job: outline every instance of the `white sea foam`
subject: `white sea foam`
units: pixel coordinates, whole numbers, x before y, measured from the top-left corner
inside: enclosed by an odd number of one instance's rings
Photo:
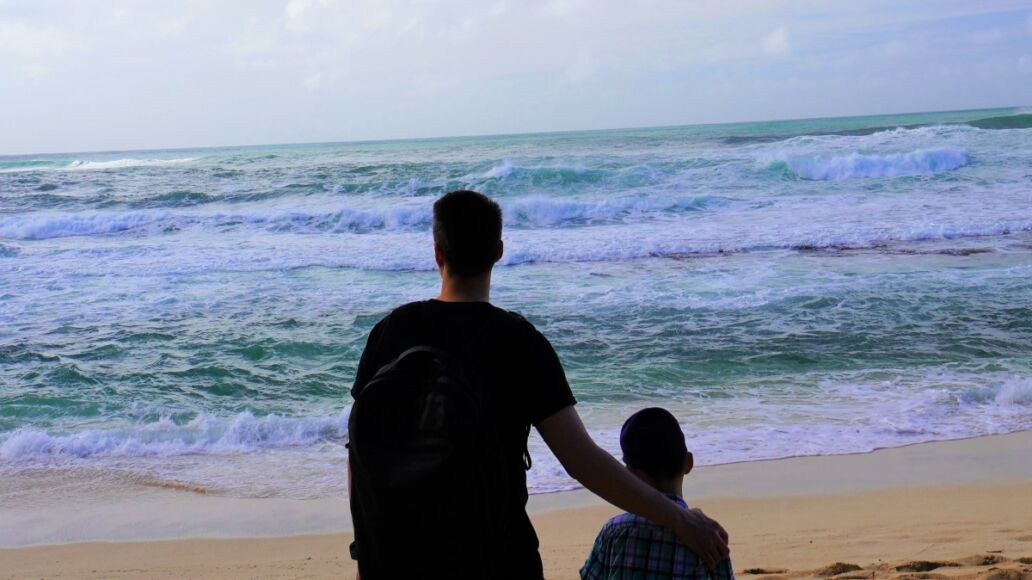
[[[1015,379],[1005,382],[996,389],[993,399],[996,403],[1003,405],[1032,405],[1032,378],[1023,378],[1021,379]]]
[[[350,268],[375,271],[429,271],[436,268],[428,251],[429,233],[426,228],[383,230],[360,235],[336,232],[345,225],[320,225],[304,220],[250,223],[228,216],[218,222],[192,223],[175,219],[76,223],[76,227],[95,227],[99,232],[110,228],[116,235],[92,238],[90,247],[70,252],[50,251],[46,245],[39,249],[49,258],[25,263],[22,271],[27,275],[108,275],[226,271],[264,271],[313,267]],[[874,224],[851,231],[837,224],[844,218],[830,214],[833,209],[813,215],[794,229],[776,230],[742,215],[740,225],[709,219],[704,211],[672,215],[670,219],[638,224],[633,228],[617,223],[580,227],[507,229],[507,250],[501,265],[509,266],[534,263],[615,262],[653,257],[681,257],[722,253],[801,249],[875,248],[883,244],[950,240],[993,236],[1032,230],[1032,220],[1019,216],[1006,220],[974,220],[967,224],[959,218],[928,224]],[[62,224],[11,225],[0,219],[0,237],[11,235],[27,239],[76,235]],[[137,232],[174,232],[161,235],[127,238],[117,235],[117,230],[137,223]],[[203,246],[205,251],[186,254],[161,250],[177,243]],[[103,261],[88,258],[101,247],[105,248]],[[990,248],[1007,240],[986,241]],[[21,260],[30,254],[23,252],[13,259]],[[298,236],[308,230],[315,235]]]
[[[1006,376],[973,389],[986,395],[985,399],[968,397],[969,391],[957,384],[983,381],[986,377],[944,375],[931,376],[924,387],[891,381],[870,383],[828,382],[821,387],[821,392],[802,397],[793,402],[761,396],[699,401],[665,400],[662,404],[683,421],[682,427],[699,466],[791,457],[863,453],[918,443],[1006,433],[1032,429],[1032,382],[1026,377]],[[577,483],[567,476],[540,438],[536,436],[530,441],[535,466],[528,477],[534,492],[554,492],[578,487]],[[619,426],[591,430],[593,439],[613,454],[619,454]],[[617,424],[634,409],[619,405]]]
[[[983,426],[954,420],[942,422],[946,416],[968,415],[999,419],[988,432],[1008,432],[1032,427],[1032,418],[1022,413],[1032,406],[1032,379],[1019,376],[988,376],[935,374],[923,380],[932,384],[916,389],[904,382],[825,382],[818,399],[804,398],[797,401],[757,400],[747,397],[707,401],[707,416],[737,416],[736,423],[717,430],[706,464],[810,454],[830,454],[863,451],[912,443],[917,435],[922,441],[985,434]],[[157,421],[104,430],[91,429],[65,434],[52,434],[30,427],[13,431],[0,440],[0,457],[9,461],[65,457],[70,458],[242,454],[268,449],[309,446],[329,441],[345,441],[350,405],[335,415],[312,417],[255,416],[250,411],[223,418],[202,414],[181,425],[164,416]],[[743,436],[727,437],[727,430],[747,432],[753,422],[778,428],[763,430],[762,440]],[[671,407],[696,416],[699,402],[690,397],[666,401]],[[614,446],[617,430],[597,430],[597,439]],[[785,422],[798,412],[811,416],[812,421],[796,425]],[[814,437],[811,430],[841,432],[839,437]],[[698,443],[707,447],[706,434],[696,433]],[[848,413],[850,420],[842,424],[838,413]],[[974,381],[982,385],[965,388],[961,385]],[[799,437],[809,431],[811,436]]]
[[[486,171],[476,176],[482,179],[505,179],[518,174],[543,176],[541,177],[564,175],[571,176],[591,174],[589,169],[583,166],[558,163],[548,164],[518,164],[509,159],[505,159]],[[474,176],[469,174],[466,178]]]
[[[143,212],[107,213],[103,212],[56,214],[31,214],[27,216],[19,215],[0,217],[0,238],[31,240],[38,240],[62,237],[103,235],[121,232],[151,224],[166,218],[166,212]]]
[[[532,263],[609,262],[654,257],[669,257],[772,250],[869,249],[892,243],[937,241],[995,236],[1032,230],[1032,220],[1018,220],[986,224],[954,225],[919,224],[897,229],[878,228],[853,231],[828,231],[820,228],[808,229],[801,227],[794,231],[745,231],[711,232],[706,224],[674,225],[632,235],[614,230],[589,229],[578,234],[568,233],[560,237],[545,229],[534,239],[511,244],[514,248],[503,257],[502,264],[513,265]],[[693,226],[692,236],[676,237],[679,233]]]
[[[15,214],[0,217],[0,238],[34,240],[78,236],[104,235],[135,230],[148,226],[195,226],[216,228],[244,224],[300,233],[323,231],[338,232],[363,232],[373,230],[399,230],[428,229],[432,220],[431,203],[424,203],[375,208],[348,207],[321,211],[300,211],[276,208],[239,210],[225,207],[173,211],[163,209],[119,212],[35,213],[24,215]],[[606,223],[616,221],[630,215],[640,216],[652,213],[694,211],[725,203],[725,199],[707,196],[672,198],[618,198],[607,200],[569,200],[538,197],[520,199],[504,204],[504,222],[509,227],[551,227],[584,223]]]
[[[710,205],[718,205],[726,202],[726,199],[712,196],[699,196],[674,198],[652,197],[617,198],[599,201],[565,200],[535,196],[521,199],[504,204],[503,211],[506,225],[553,226],[581,222],[608,222],[632,214],[639,216],[643,214],[668,212],[700,210]]]
[[[901,176],[945,172],[955,170],[968,164],[970,159],[969,153],[964,148],[948,147],[919,149],[904,153],[882,154],[863,154],[855,152],[847,155],[835,156],[811,156],[787,155],[782,161],[793,173],[804,179],[815,180],[838,180],[858,178],[888,178]]]
[[[200,157],[190,157],[186,158],[162,159],[147,159],[127,158],[111,160],[34,160],[18,162],[16,165],[5,167],[0,163],[0,173],[12,173],[36,171],[80,171],[114,169],[137,167],[147,167],[183,164],[198,160]]]
[[[229,418],[220,418],[205,414],[200,415],[185,424],[178,424],[166,417],[155,422],[112,429],[100,430],[91,429],[64,434],[52,434],[30,427],[21,428],[10,433],[0,443],[0,457],[8,461],[47,458],[74,458],[152,456],[169,456],[199,454],[227,454],[246,453],[264,449],[312,445],[323,441],[343,439],[346,435],[349,407],[336,416],[308,418],[295,418],[272,415],[257,417],[248,411]]]
[[[481,175],[480,177],[486,179],[501,179],[509,176],[516,167],[510,160],[504,160],[501,164],[495,165]]]
[[[173,165],[188,163],[200,159],[197,157],[190,157],[186,158],[164,159],[139,159],[129,158],[105,161],[74,160],[68,166],[61,169],[70,170],[87,170],[110,169],[133,167],[143,167]]]
[[[689,394],[677,394],[662,403],[679,417],[699,464],[708,465],[806,455],[828,455],[863,452],[923,442],[1032,429],[1032,380],[1014,375],[987,376],[934,373],[930,376],[888,381],[822,380],[819,392],[787,396],[774,391],[701,401]],[[134,467],[161,476],[166,461],[172,481],[181,481],[184,474],[176,462],[190,457],[217,456],[219,463],[207,468],[191,459],[192,483],[240,495],[288,493],[300,497],[344,492],[339,445],[345,440],[350,406],[335,414],[313,417],[256,416],[248,412],[228,417],[202,415],[182,425],[165,418],[149,423],[109,429],[56,434],[26,427],[0,437],[0,456],[8,469],[72,460],[77,465]],[[577,487],[536,434],[530,444],[534,466],[527,478],[532,493],[544,493]],[[285,475],[266,472],[252,473],[245,463],[222,464],[228,456],[281,451],[303,452],[304,469]],[[630,411],[625,402],[611,407],[592,408],[591,424],[612,424],[590,428],[594,439],[606,449],[618,454],[619,423]]]

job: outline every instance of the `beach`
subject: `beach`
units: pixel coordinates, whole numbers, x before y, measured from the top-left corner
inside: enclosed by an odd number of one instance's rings
[[[805,457],[697,468],[686,480],[686,499],[720,521],[730,532],[734,570],[739,577],[803,577],[807,576],[939,578],[956,577],[1019,579],[1032,576],[1032,431],[1012,434],[924,444],[852,455]],[[214,497],[187,489],[156,488],[144,485],[129,493],[112,494],[92,493],[92,502],[48,502],[22,514],[6,514],[0,529],[5,535],[33,524],[57,537],[115,541],[62,543],[0,550],[0,578],[352,578],[356,568],[346,553],[351,534],[343,530],[348,508],[343,500],[319,499],[284,503],[278,500]],[[530,510],[541,539],[541,553],[549,579],[574,578],[600,526],[617,511],[582,491],[532,496]],[[305,525],[328,533],[296,534]]]
[[[808,571],[840,561],[882,574],[910,559],[1010,558],[995,565],[1015,567],[1028,529],[1032,400],[1032,222],[1029,192],[1032,113],[1022,107],[892,115],[431,139],[0,156],[0,549],[0,577],[338,577],[349,572],[345,450],[356,368],[371,329],[397,306],[438,295],[441,280],[433,254],[432,203],[448,191],[470,188],[492,197],[502,208],[504,255],[492,272],[491,303],[525,316],[554,346],[590,437],[616,456],[622,422],[637,409],[661,405],[676,416],[695,455],[697,471],[688,478],[687,500],[728,525],[736,569]],[[550,579],[573,577],[600,526],[613,512],[577,488],[535,432],[527,445],[535,462],[526,479]],[[940,566],[926,574],[982,574],[987,567]]]

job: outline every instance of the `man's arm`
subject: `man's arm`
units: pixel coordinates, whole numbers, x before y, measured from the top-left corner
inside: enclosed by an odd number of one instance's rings
[[[709,568],[713,568],[728,555],[727,534],[720,525],[697,510],[684,510],[659,492],[636,477],[606,451],[597,446],[587,432],[576,410],[570,405],[535,424],[546,443],[569,474],[589,490],[619,508],[646,518],[674,531],[680,541],[702,558]]]
[[[349,500],[353,491],[352,492],[351,462],[350,453],[348,457],[347,472],[347,478],[348,494]],[[357,569],[357,560],[356,563],[356,573],[355,580],[361,580],[360,573]]]

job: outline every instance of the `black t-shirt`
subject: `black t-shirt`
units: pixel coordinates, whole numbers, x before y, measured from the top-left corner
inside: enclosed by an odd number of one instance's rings
[[[576,402],[556,353],[545,337],[523,317],[485,302],[447,302],[430,300],[406,304],[396,309],[373,328],[360,361],[352,393],[355,397],[382,366],[413,346],[424,345],[440,348],[461,359],[481,376],[486,387],[495,389],[501,415],[498,419],[512,443],[502,450],[521,462],[529,426]],[[505,545],[499,547],[500,566],[514,578],[542,578],[542,566],[538,550],[538,540],[526,512],[527,492],[525,470],[512,470],[512,479],[506,487],[517,495],[509,503],[518,513],[509,514],[513,525]]]

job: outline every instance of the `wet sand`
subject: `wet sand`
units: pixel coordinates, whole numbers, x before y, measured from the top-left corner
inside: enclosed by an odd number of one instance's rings
[[[687,501],[721,521],[731,534],[734,569],[740,577],[940,578],[961,577],[1021,580],[1032,578],[1032,431],[1017,434],[926,444],[859,455],[789,459],[700,468],[685,480]],[[320,532],[346,528],[346,503],[340,499],[307,501],[218,498],[186,490],[145,487],[131,492],[60,498],[57,502],[24,502],[15,508],[0,506],[0,540],[12,548],[0,550],[0,578],[353,578],[355,567],[347,555],[349,532],[294,535],[307,529]],[[601,524],[617,511],[583,491],[532,497],[531,512],[542,542],[547,578],[574,578]]]

